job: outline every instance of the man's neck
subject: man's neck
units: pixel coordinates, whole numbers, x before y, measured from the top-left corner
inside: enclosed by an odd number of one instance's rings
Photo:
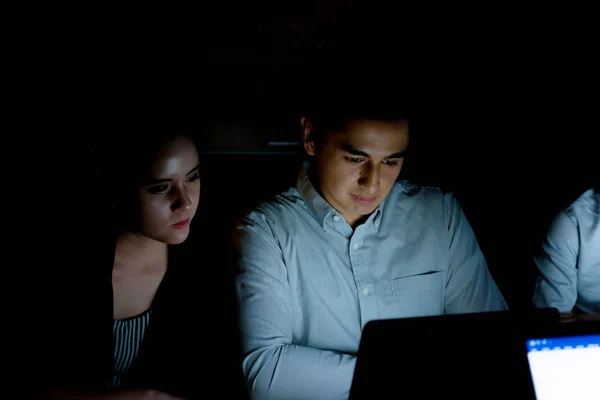
[[[308,171],[308,176],[311,183],[314,189],[326,202],[343,216],[346,221],[352,228],[354,230],[360,225],[367,221],[367,220],[371,214],[351,217],[343,214],[329,201],[327,199],[320,187],[318,176],[315,171],[316,169],[311,166]]]

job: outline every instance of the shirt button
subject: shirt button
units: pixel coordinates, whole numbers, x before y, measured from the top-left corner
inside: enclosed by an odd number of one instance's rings
[[[364,296],[368,295],[368,289],[367,287],[363,287],[362,290],[363,295],[366,295]]]
[[[333,220],[336,221],[336,222],[340,220],[340,217],[336,215],[334,217],[333,215]]]
[[[356,250],[361,246],[357,243],[356,242],[353,246],[353,249]]]

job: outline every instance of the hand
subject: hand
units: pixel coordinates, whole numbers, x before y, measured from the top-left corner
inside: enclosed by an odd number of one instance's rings
[[[44,399],[77,400],[84,399],[107,400],[119,399],[120,400],[185,400],[182,398],[174,396],[167,393],[156,390],[138,389],[125,389],[110,392],[100,393],[83,393],[78,391],[68,390],[52,390],[43,397]]]
[[[99,400],[110,400],[114,399],[125,400],[185,400],[185,399],[171,395],[167,393],[152,389],[125,389],[123,390],[119,390],[105,394],[103,394],[97,397],[90,397]]]
[[[567,323],[583,321],[600,321],[600,315],[583,314],[577,313],[578,314],[570,313],[564,313],[560,315],[559,319],[559,323]]]
[[[141,397],[138,398],[141,400],[184,400],[183,398],[170,395],[170,394],[156,390],[151,389],[144,392],[143,392]]]

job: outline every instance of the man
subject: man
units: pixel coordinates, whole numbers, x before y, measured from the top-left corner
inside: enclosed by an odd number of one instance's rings
[[[236,278],[244,359],[243,369],[253,398],[294,399],[343,399],[349,394],[362,329],[369,320],[499,310],[507,309],[506,303],[491,276],[474,234],[455,197],[439,190],[397,181],[409,143],[408,121],[406,117],[375,106],[375,99],[353,93],[332,97],[330,92],[323,105],[301,119],[304,148],[312,159],[304,164],[294,187],[257,207],[235,228],[234,237],[238,270]]]
[[[536,307],[555,307],[563,314],[580,313],[600,316],[600,190],[589,189],[555,216],[549,228],[547,235],[534,259],[540,273],[536,284],[533,302]]]

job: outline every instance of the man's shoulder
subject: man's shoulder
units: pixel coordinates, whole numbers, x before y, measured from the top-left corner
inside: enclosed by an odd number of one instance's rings
[[[272,219],[277,220],[281,218],[291,217],[295,213],[308,212],[306,204],[299,190],[295,187],[290,187],[290,188],[271,197],[260,201],[252,207],[247,210],[245,217],[250,220],[259,220]]]
[[[452,193],[442,186],[436,185],[428,185],[420,184],[404,180],[400,180],[395,182],[390,193],[389,197],[395,202],[401,203],[406,202],[413,202],[425,204],[431,202],[436,202],[444,199],[449,196],[452,196]]]
[[[588,228],[593,227],[597,232],[600,225],[600,194],[592,189],[589,189],[582,194],[554,217],[553,226],[559,226],[579,227],[583,226]],[[565,221],[570,221],[570,224],[569,224]]]
[[[593,189],[589,189],[584,192],[567,207],[564,209],[565,213],[569,216],[573,216],[573,215],[581,212],[595,214],[597,215],[599,213],[600,203],[600,194]]]

